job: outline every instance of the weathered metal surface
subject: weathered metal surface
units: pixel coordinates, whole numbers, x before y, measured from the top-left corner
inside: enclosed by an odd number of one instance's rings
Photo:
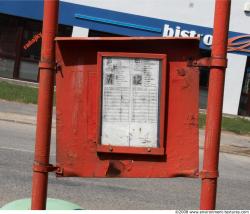
[[[32,185],[32,204],[31,209],[36,210],[42,210],[46,209],[47,190],[48,178],[48,170],[52,169],[49,164],[50,143],[51,133],[52,114],[53,100],[54,87],[55,65],[55,44],[54,39],[56,35],[57,30],[58,8],[59,1],[57,0],[49,1],[51,0],[44,0],[44,9],[43,32],[42,34],[43,38],[42,42],[42,46],[39,77],[39,86],[38,107],[37,118],[36,141],[35,149],[34,162]]]
[[[57,171],[58,167],[54,166],[51,164],[46,165],[42,165],[38,163],[34,163],[33,166],[33,172],[47,173],[50,172]]]
[[[206,175],[202,177],[202,183],[200,205],[200,209],[206,209],[210,210],[215,209],[216,205],[217,174],[215,173],[218,171],[219,153],[220,139],[221,125],[222,113],[223,97],[224,89],[225,71],[225,67],[217,67],[210,70],[208,101],[207,112],[206,127],[205,140],[204,151],[203,176],[205,171],[206,172],[211,175]],[[221,59],[226,59],[227,53],[227,47],[228,35],[230,11],[231,0],[216,0],[214,23],[214,29],[212,49],[211,56]]]
[[[188,63],[189,66],[197,67],[201,67],[216,68],[226,68],[227,66],[227,60],[226,58],[216,57],[203,57],[205,58],[201,58],[197,60],[189,60]]]
[[[203,171],[205,170],[201,171],[200,174],[199,172],[200,178],[205,179],[207,179],[212,178],[212,179],[220,177],[219,176],[219,175],[218,171]]]
[[[61,176],[102,177],[174,177],[178,176],[199,177],[198,168],[198,108],[199,86],[199,75],[198,68],[187,67],[187,57],[198,58],[199,48],[199,43],[197,39],[171,38],[132,38],[122,37],[120,38],[58,38],[56,42],[56,56],[60,69],[56,76],[57,89],[56,93],[57,137],[57,165],[62,171]],[[113,52],[155,54],[163,54],[167,55],[166,77],[166,86],[165,107],[159,111],[165,111],[165,117],[160,119],[164,122],[159,126],[164,127],[163,134],[163,147],[159,154],[153,155],[149,153],[158,148],[149,148],[149,150],[143,152],[139,150],[145,147],[128,148],[127,152],[123,153],[119,152],[120,147],[114,147],[107,145],[100,145],[100,137],[98,131],[101,125],[99,108],[100,108],[101,85],[100,78],[101,72],[97,65],[97,56],[98,52]]]

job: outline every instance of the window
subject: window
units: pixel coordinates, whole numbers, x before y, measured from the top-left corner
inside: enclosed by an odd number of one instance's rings
[[[38,72],[38,64],[40,59],[42,34],[41,35],[42,29],[42,22],[40,21],[26,20],[25,22],[23,34],[22,45],[22,50],[20,66],[19,74],[19,78],[22,79],[35,81],[37,80]],[[58,35],[61,36],[71,36],[72,31],[72,27],[61,25],[59,25]]]
[[[3,77],[12,78],[13,76],[15,62],[16,54],[16,43],[18,36],[18,22],[16,18],[11,16],[7,16],[2,14],[0,14],[0,76]]]
[[[100,94],[101,100],[100,131],[99,152],[126,153],[129,151],[133,153],[162,155],[164,154],[163,143],[164,130],[165,92],[166,64],[166,54],[161,54],[136,53],[98,52],[98,71],[102,94]]]
[[[0,77],[14,78],[26,80],[31,81],[37,81],[38,71],[38,64],[40,59],[41,45],[41,41],[42,21],[37,21],[29,19],[2,14],[0,14]],[[59,25],[58,36],[71,36],[72,30],[72,26]]]
[[[248,57],[247,60],[245,72],[242,88],[241,96],[240,100],[239,111],[239,115],[248,116],[250,116],[250,57]]]
[[[199,107],[202,109],[206,109],[207,107],[208,88],[209,84],[209,68],[200,68],[200,84],[199,82],[200,88],[200,92]],[[210,51],[206,50],[201,50],[201,57],[210,57],[211,53]]]

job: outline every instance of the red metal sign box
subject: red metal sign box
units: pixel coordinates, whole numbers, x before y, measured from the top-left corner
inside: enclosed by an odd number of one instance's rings
[[[58,65],[56,79],[57,153],[57,165],[61,170],[60,176],[103,177],[175,177],[179,176],[198,177],[199,160],[198,145],[198,110],[199,88],[199,73],[197,68],[189,67],[187,62],[191,58],[195,59],[199,57],[199,39],[189,38],[116,37],[112,38],[56,38],[56,57]],[[126,100],[142,95],[139,93],[148,93],[150,98],[147,105],[152,111],[145,116],[140,114],[145,106],[135,101],[138,110],[137,123],[132,124],[124,122],[119,123],[131,130],[126,137],[126,129],[121,129],[110,113],[104,113],[109,107],[115,116],[117,112],[116,103],[106,95],[120,96],[128,109],[132,111]],[[126,70],[128,75],[124,78],[125,70],[118,78],[113,75],[118,64],[112,64],[112,60],[131,66],[135,71]],[[138,121],[151,121],[151,126],[142,125],[144,129],[151,133],[144,142],[136,130]],[[141,91],[137,85],[141,86],[142,76],[136,71],[141,59],[145,65],[143,72],[148,75],[143,80],[150,89],[146,92]],[[123,78],[118,94],[111,88],[114,81],[122,81],[118,79]],[[128,117],[125,111],[120,121],[135,120],[133,112]],[[122,86],[131,83],[135,84],[132,92]],[[130,138],[133,133],[136,137]],[[157,89],[153,88],[158,85]]]

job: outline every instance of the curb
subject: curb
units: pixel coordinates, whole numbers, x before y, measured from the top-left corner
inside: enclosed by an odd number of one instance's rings
[[[3,121],[19,123],[24,124],[32,125],[36,125],[36,118],[35,116],[25,115],[18,114],[14,113],[6,112],[0,112],[0,120]],[[55,119],[52,119],[52,128],[54,128],[56,127],[56,123]]]
[[[220,147],[220,153],[224,153],[236,155],[250,157],[250,146],[249,148],[247,147],[242,147],[233,145],[229,145],[221,144]],[[200,145],[198,148],[203,150],[204,148],[205,147]]]
[[[223,146],[223,143],[220,147],[220,152],[232,154],[244,156],[246,156],[250,157],[250,148],[248,147],[244,147],[232,145],[226,145],[224,144]]]
[[[8,112],[0,112],[0,121],[5,121],[18,123],[32,125],[36,125],[36,117],[34,116],[19,114]],[[231,145],[230,143],[229,145],[221,143],[220,148],[220,152],[225,153],[238,155],[242,156],[246,156],[250,157],[250,144],[249,147],[243,146]],[[53,117],[52,122],[52,128],[56,128],[56,121]],[[199,149],[204,149],[204,145],[200,142]],[[236,135],[234,134],[232,133],[232,135]]]
[[[40,85],[36,82],[24,81],[22,80],[12,79],[1,77],[0,78],[0,82],[6,82],[12,84],[23,86],[34,87],[34,88],[38,88],[38,85]]]

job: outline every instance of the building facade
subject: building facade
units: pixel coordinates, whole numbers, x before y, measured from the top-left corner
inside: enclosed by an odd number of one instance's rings
[[[125,0],[60,0],[59,23],[59,36],[163,36],[186,37],[200,37],[200,48],[203,56],[210,56],[210,50],[212,42],[212,31],[215,0]],[[43,1],[25,1],[21,0],[17,1],[9,1],[5,0],[0,2],[0,76],[3,77],[27,80],[32,81],[37,81],[38,70],[37,67],[40,56],[42,20],[43,12]],[[226,74],[223,112],[229,114],[250,116],[250,7],[250,0],[232,0],[228,52],[228,66]],[[203,68],[200,72],[200,108],[206,108],[209,71]]]

